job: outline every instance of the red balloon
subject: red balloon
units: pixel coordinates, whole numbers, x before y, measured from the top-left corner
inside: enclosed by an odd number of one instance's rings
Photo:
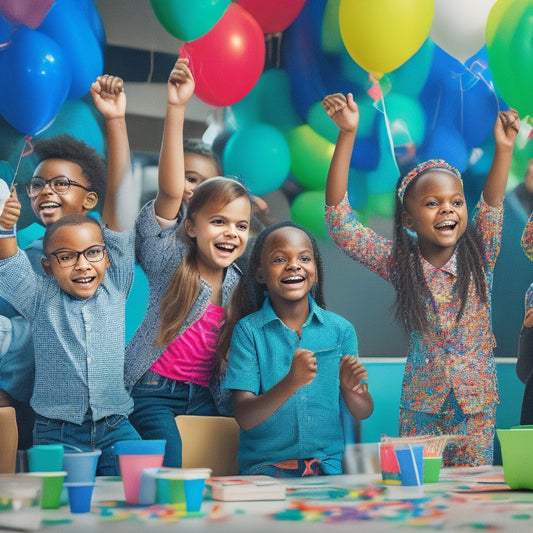
[[[265,34],[280,32],[286,29],[295,19],[303,8],[306,0],[236,0],[239,4],[252,14],[259,24]]]
[[[197,39],[183,44],[179,52],[180,57],[188,58],[190,67],[195,79],[195,94],[201,100],[210,105],[221,107],[232,105],[248,94],[258,80],[264,68],[265,56],[265,46],[264,35],[259,25],[252,15],[239,5],[232,2],[222,17],[209,32]]]

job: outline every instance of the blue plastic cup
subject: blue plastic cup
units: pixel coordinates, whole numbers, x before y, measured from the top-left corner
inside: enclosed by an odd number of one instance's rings
[[[99,458],[102,452],[98,449],[90,451],[79,451],[65,452],[63,456],[63,470],[67,472],[65,483],[94,483],[96,475],[97,466]]]
[[[401,474],[401,486],[419,486],[423,484],[423,476],[424,470],[423,453],[424,445],[408,445],[408,446],[395,448],[395,452],[399,463]]]
[[[94,481],[90,483],[65,483],[64,486],[66,486],[68,491],[69,503],[71,513],[75,513],[77,514],[90,512],[94,485]]]

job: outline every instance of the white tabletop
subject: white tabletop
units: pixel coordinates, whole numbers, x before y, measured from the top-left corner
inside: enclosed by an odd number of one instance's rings
[[[442,469],[440,483],[423,485],[423,496],[411,500],[409,492],[400,493],[381,488],[382,492],[376,496],[366,490],[379,492],[381,476],[373,474],[332,476],[288,480],[287,499],[279,501],[245,502],[214,502],[207,496],[198,515],[183,517],[168,506],[132,507],[125,506],[123,488],[120,479],[98,478],[93,497],[92,513],[72,515],[67,505],[55,510],[42,510],[42,529],[50,533],[137,532],[152,528],[162,531],[178,529],[182,531],[229,533],[239,532],[268,533],[328,531],[390,532],[397,529],[402,532],[437,530],[462,533],[484,531],[530,531],[533,527],[533,492],[505,490],[505,486],[496,482],[502,475],[501,466],[487,469]],[[497,492],[482,490],[495,487],[503,490]],[[472,488],[481,489],[473,493]]]

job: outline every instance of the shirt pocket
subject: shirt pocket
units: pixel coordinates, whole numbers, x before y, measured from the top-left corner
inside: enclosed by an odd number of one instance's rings
[[[317,362],[317,372],[315,378],[308,388],[309,406],[311,409],[316,408],[324,409],[324,402],[334,395],[338,396],[340,388],[339,373],[340,361],[343,356],[341,346],[339,345],[330,348],[314,351]],[[339,406],[331,406],[332,409]]]

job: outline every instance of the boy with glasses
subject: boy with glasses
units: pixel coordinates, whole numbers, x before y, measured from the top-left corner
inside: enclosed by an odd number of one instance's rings
[[[130,155],[127,140],[125,116],[126,102],[122,78],[106,75],[98,77],[91,87],[94,104],[105,120],[108,143],[107,180],[106,184],[106,162],[94,148],[68,135],[60,135],[36,142],[32,153],[37,156],[37,165],[32,178],[25,184],[32,208],[40,223],[45,227],[69,214],[87,215],[96,207],[99,200],[105,196],[113,203],[121,181],[130,168]],[[24,450],[31,446],[34,414],[28,403],[33,389],[34,357],[31,340],[30,325],[6,302],[0,298],[0,406],[12,405],[16,409],[19,434],[19,449]],[[43,255],[43,238],[37,238],[25,250],[35,272],[42,273],[41,262]],[[112,229],[119,230],[114,211],[104,202],[101,220]]]
[[[31,325],[35,359],[35,380],[31,403],[36,415],[33,444],[63,443],[83,450],[102,449],[97,471],[99,475],[118,475],[119,471],[112,445],[121,440],[141,439],[127,419],[133,408],[133,402],[124,385],[125,304],[134,277],[134,231],[118,233],[100,225],[96,220],[79,214],[69,214],[48,225],[43,240],[44,257],[41,262],[46,277],[34,271],[25,252],[17,248],[16,236],[0,239],[0,293]],[[20,204],[14,189],[0,217],[0,224],[7,229],[13,228],[20,214]]]

